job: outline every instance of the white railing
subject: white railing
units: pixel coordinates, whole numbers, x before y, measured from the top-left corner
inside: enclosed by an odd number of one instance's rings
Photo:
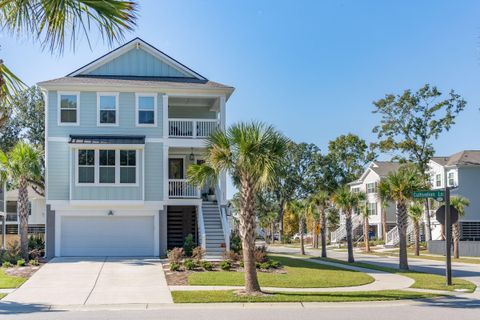
[[[200,198],[199,193],[200,194],[198,187],[195,186],[191,184],[185,179],[169,179],[168,181],[169,193],[169,197],[172,198]]]
[[[200,244],[203,250],[206,250],[206,234],[204,222],[202,206],[198,206],[198,218],[197,220],[198,224],[198,228]]]
[[[398,228],[396,225],[395,227],[388,232],[387,232],[386,236],[385,245],[390,246],[395,246],[399,244],[399,239]],[[409,218],[406,234],[407,232],[407,242],[409,241],[410,237],[414,230],[414,224],[412,224]]]
[[[331,242],[333,243],[337,243],[341,241],[345,238],[346,238],[347,233],[345,224],[341,224],[336,230],[331,233]],[[363,224],[362,217],[359,215],[356,215],[352,216],[352,237],[353,235],[355,230]]]
[[[169,119],[169,137],[178,138],[206,138],[213,132],[219,128],[219,121],[215,119],[179,119]]]

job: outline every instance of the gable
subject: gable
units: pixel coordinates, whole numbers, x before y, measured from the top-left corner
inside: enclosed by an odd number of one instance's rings
[[[85,73],[86,75],[105,76],[117,76],[162,77],[179,77],[184,78],[186,77],[191,78],[191,76],[166,63],[155,57],[141,48],[132,48],[132,49],[108,62],[89,72]]]

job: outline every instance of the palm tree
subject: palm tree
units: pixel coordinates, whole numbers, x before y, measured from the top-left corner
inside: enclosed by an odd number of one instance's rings
[[[70,34],[70,42],[73,49],[79,37],[84,36],[91,47],[90,38],[93,32],[91,26],[94,25],[102,37],[110,45],[123,39],[124,32],[132,30],[136,24],[136,18],[137,5],[135,1],[104,0],[100,1],[82,0],[51,0],[47,1],[35,0],[0,0],[0,24],[3,29],[18,37],[28,38],[40,43],[43,49],[47,49],[52,53],[62,53],[65,45],[65,36]],[[7,110],[11,109],[13,97],[24,87],[23,82],[14,75],[0,59],[0,127],[3,119],[8,115]]]
[[[407,234],[406,234],[408,223],[407,205],[411,197],[413,191],[418,190],[424,187],[421,176],[418,172],[418,170],[411,166],[404,166],[398,170],[389,174],[385,179],[380,182],[379,190],[382,190],[388,198],[394,201],[396,205],[396,218],[399,240],[399,268],[402,270],[408,270],[407,243]]]
[[[350,188],[347,186],[343,186],[336,190],[333,195],[332,199],[335,204],[340,211],[345,215],[345,222],[347,238],[348,258],[348,262],[353,263],[354,261],[353,251],[352,226],[352,214],[354,209],[357,208],[361,200],[360,196],[356,193],[351,192]]]
[[[8,180],[18,185],[18,210],[20,225],[20,235],[21,255],[27,262],[29,257],[28,246],[28,221],[29,209],[28,186],[31,185],[31,181],[38,181],[38,178],[41,174],[40,156],[38,152],[27,143],[21,142],[16,145],[6,154],[0,150],[0,181],[4,182]]]
[[[370,212],[368,206],[368,204],[365,200],[360,206],[360,213],[363,219],[363,234],[364,240],[365,252],[370,252],[369,233],[370,230],[369,219]]]
[[[231,126],[225,131],[215,131],[206,140],[205,164],[192,165],[188,169],[188,175],[190,182],[200,185],[204,185],[212,179],[216,180],[222,172],[227,172],[232,176],[234,183],[239,190],[240,196],[239,228],[242,240],[245,275],[245,290],[248,295],[261,292],[258,281],[254,256],[255,248],[255,194],[272,185],[280,163],[285,154],[288,141],[284,136],[273,128],[262,123],[252,122],[254,123],[239,123]]]
[[[378,197],[380,198],[381,206],[381,216],[382,232],[382,236],[383,240],[386,240],[387,228],[387,211],[389,203],[388,195],[386,194],[385,190],[381,190],[379,185],[378,184],[377,191]]]
[[[414,229],[414,254],[415,256],[419,256],[420,247],[419,242],[420,244],[420,223],[422,220],[423,213],[424,207],[422,204],[418,203],[412,203],[408,208],[408,214],[413,223]]]
[[[466,198],[461,196],[452,196],[450,200],[450,204],[458,211],[458,214],[459,218],[464,216],[465,214],[465,208],[470,205],[470,201]],[[453,236],[454,254],[454,258],[459,258],[459,252],[460,230],[460,225],[458,220],[457,222],[452,225]]]
[[[298,230],[300,237],[300,244],[301,254],[305,256],[304,236],[306,217],[311,211],[311,206],[304,200],[292,200],[286,204],[286,210],[295,214],[298,218]]]
[[[314,205],[318,208],[319,215],[320,235],[322,251],[321,256],[326,259],[327,255],[327,251],[326,249],[327,243],[327,238],[326,240],[327,233],[326,231],[327,227],[326,214],[326,210],[329,204],[330,196],[327,191],[321,190],[315,194],[314,194],[311,200]]]

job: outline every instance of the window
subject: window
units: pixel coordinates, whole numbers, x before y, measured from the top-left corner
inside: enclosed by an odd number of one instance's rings
[[[360,190],[360,188],[358,187],[354,187],[351,189],[352,193],[358,193]]]
[[[100,159],[99,168],[99,183],[115,183],[115,150],[99,150],[99,161]]]
[[[149,95],[143,94],[141,95],[137,95],[137,116],[136,114],[137,121],[137,125],[142,126],[156,126],[156,95]]]
[[[375,202],[371,203],[368,203],[368,214],[371,215],[377,215],[377,203]]]
[[[108,94],[104,93],[98,95],[97,101],[98,105],[98,125],[118,125],[117,119],[118,115],[118,96],[115,94]]]
[[[59,124],[67,124],[74,125],[78,124],[79,117],[78,98],[78,93],[60,93],[58,98],[59,104]]]
[[[448,184],[449,186],[453,186],[455,185],[454,172],[449,172],[448,175]]]
[[[125,183],[132,184],[136,183],[136,150],[120,150],[120,183]]]
[[[366,190],[368,194],[373,193],[374,193],[378,190],[376,190],[377,184],[376,182],[371,182],[373,183],[367,183],[366,188]]]
[[[78,150],[78,183],[95,183],[95,150]]]
[[[435,177],[435,186],[437,187],[441,187],[442,184],[441,179],[442,181],[442,176],[441,174],[437,174]]]

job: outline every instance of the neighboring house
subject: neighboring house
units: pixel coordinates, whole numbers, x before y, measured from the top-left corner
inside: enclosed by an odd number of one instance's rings
[[[7,191],[5,202],[1,201],[0,202],[3,208],[0,211],[5,212],[5,224],[6,244],[11,243],[15,241],[19,241],[18,197],[18,189]],[[32,189],[28,187],[29,202],[30,208],[28,222],[28,234],[45,234],[45,210],[46,210],[44,197],[39,195]],[[3,234],[3,229],[0,227],[0,234]]]
[[[186,171],[190,165],[203,162],[205,139],[213,130],[225,128],[226,103],[235,88],[211,81],[140,39],[136,38],[64,77],[39,83],[46,96],[46,205],[47,209],[46,238],[47,257],[62,256],[164,256],[167,249],[182,246],[186,235],[192,234],[197,243],[204,247],[210,256],[219,256],[229,244],[229,228],[226,216],[226,175],[202,190],[187,183]]]
[[[467,198],[470,202],[470,206],[466,207],[465,216],[460,219],[461,233],[461,239],[471,241],[480,241],[480,150],[465,150],[452,155],[448,157],[433,157],[429,163],[431,182],[433,189],[445,188],[445,178],[448,186],[453,188],[451,192],[452,195],[460,195]],[[432,232],[433,241],[441,238],[441,227],[436,227]],[[435,220],[435,226],[439,226]]]

